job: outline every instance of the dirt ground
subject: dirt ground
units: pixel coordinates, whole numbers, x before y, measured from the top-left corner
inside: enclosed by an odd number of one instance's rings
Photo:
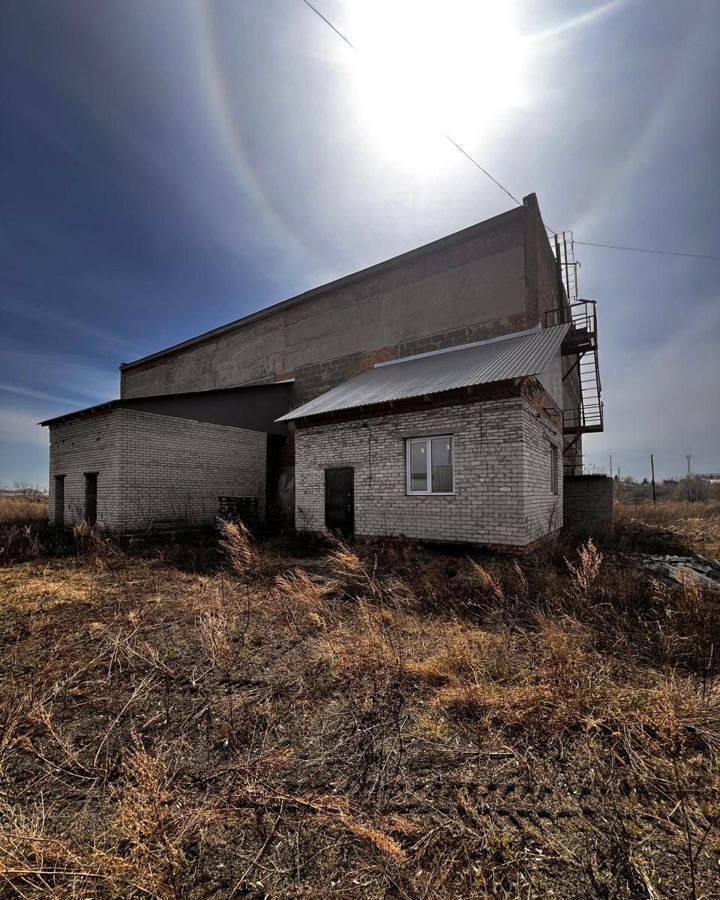
[[[276,539],[253,542],[232,526],[221,540],[121,547],[85,530],[60,545],[31,529],[5,534],[0,561],[0,897],[397,897],[708,898],[720,896],[720,665],[720,598],[706,587],[659,581],[639,565],[643,553],[703,550],[717,542],[720,522],[696,503],[692,516],[665,521],[622,509],[614,538],[553,543],[524,559],[387,544],[348,546]]]

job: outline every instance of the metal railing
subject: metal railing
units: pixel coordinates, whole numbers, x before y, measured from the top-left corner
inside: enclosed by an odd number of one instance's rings
[[[578,407],[564,410],[563,432],[567,435],[580,435],[585,433],[602,431],[604,418],[598,355],[596,301],[584,299],[545,312],[545,325],[570,324],[570,328],[563,342],[562,351],[564,356],[576,356],[576,362],[563,374],[563,381],[573,376],[577,379],[579,390]]]

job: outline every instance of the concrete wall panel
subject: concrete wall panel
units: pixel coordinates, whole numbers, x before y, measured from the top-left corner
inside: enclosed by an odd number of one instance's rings
[[[372,363],[373,354],[382,352],[401,356],[414,342],[431,340],[436,348],[526,327],[526,219],[536,211],[518,208],[423,248],[265,311],[206,339],[122,371],[122,397],[131,397],[233,386],[296,375],[298,396],[306,396],[314,387],[303,384],[303,374],[322,364],[343,360],[341,372]]]

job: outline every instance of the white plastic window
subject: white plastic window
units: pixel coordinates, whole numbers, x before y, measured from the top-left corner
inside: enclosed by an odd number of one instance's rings
[[[415,438],[407,440],[407,494],[454,494],[454,441],[451,435],[424,438]]]

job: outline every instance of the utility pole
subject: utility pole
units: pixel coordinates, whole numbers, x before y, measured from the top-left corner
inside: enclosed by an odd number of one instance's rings
[[[692,454],[688,454],[686,455],[687,465],[687,476],[690,477],[691,473],[691,458]]]
[[[611,479],[613,475],[613,463],[612,461],[613,457],[611,452],[609,455],[609,472]]]
[[[655,483],[654,460],[654,455],[650,453],[651,471],[652,497],[653,504],[656,505],[656,487]]]

